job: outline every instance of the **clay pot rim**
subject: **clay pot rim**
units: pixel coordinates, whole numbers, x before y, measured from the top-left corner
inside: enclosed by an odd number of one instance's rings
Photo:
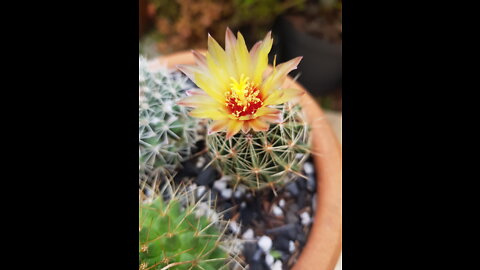
[[[316,210],[311,230],[309,234],[307,242],[297,262],[293,268],[295,270],[333,270],[338,262],[342,247],[342,157],[340,144],[321,109],[307,91],[300,99],[300,103],[304,109],[309,123],[312,129],[312,151],[317,177],[317,202]],[[177,65],[189,65],[194,64],[194,58],[191,52],[185,51],[159,57],[157,62],[170,68],[176,68]],[[284,84],[295,88],[306,89],[290,77],[288,77]]]

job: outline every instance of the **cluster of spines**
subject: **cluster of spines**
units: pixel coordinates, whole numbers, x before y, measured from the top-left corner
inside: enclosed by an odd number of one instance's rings
[[[155,70],[148,67],[148,62],[140,56],[139,61],[139,176],[140,180],[148,178],[157,175],[162,171],[173,170],[179,165],[183,158],[188,157],[193,146],[197,138],[197,120],[189,116],[186,108],[175,103],[184,96],[187,90],[193,87],[186,77],[178,73],[169,71],[168,69],[161,67]]]
[[[235,236],[229,236],[225,234],[229,224],[222,221],[222,213],[218,213],[212,210],[211,196],[208,192],[200,198],[195,197],[196,189],[186,189],[183,185],[175,189],[168,182],[164,182],[160,192],[158,187],[144,187],[140,189],[139,214],[139,270],[187,269],[204,270],[228,269],[230,267],[241,267],[238,261],[239,243]]]
[[[261,132],[238,133],[230,139],[226,140],[224,134],[216,133],[207,136],[207,145],[213,162],[220,170],[225,175],[231,176],[236,186],[240,184],[244,185],[253,189],[260,189],[268,186],[274,189],[281,186],[298,177],[302,177],[301,171],[304,161],[308,158],[310,151],[310,144],[309,127],[300,106],[287,103],[277,107],[282,110],[283,120],[280,124],[271,124],[269,131]]]

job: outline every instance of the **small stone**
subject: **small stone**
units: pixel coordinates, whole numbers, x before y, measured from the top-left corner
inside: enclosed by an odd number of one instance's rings
[[[279,202],[279,206],[283,208],[284,208],[286,203],[284,199],[281,199]]]
[[[222,180],[217,180],[216,182],[215,180],[213,187],[218,190],[221,191],[227,188],[227,182]]]
[[[272,266],[274,262],[274,258],[271,254],[267,254],[265,258],[265,262],[270,266]]]
[[[242,186],[238,186],[234,194],[235,198],[239,199],[240,198],[243,196],[246,190],[245,187]]]
[[[283,212],[281,208],[276,205],[273,205],[272,208],[272,212],[275,216],[280,217],[278,216],[283,216]]]
[[[206,191],[206,187],[204,186],[199,186],[196,190],[197,197],[201,197]]]
[[[300,216],[302,225],[306,226],[310,224],[311,222],[311,218],[308,212],[303,212]]]
[[[252,258],[254,262],[255,260],[256,262],[260,261],[261,257],[262,257],[262,253],[263,253],[261,249],[257,249],[254,254]]]
[[[292,253],[295,251],[295,245],[293,241],[290,241],[289,244],[289,252]]]
[[[289,242],[291,238],[284,235],[280,235],[276,237],[274,242],[273,244],[273,248],[276,250],[282,251],[286,253],[288,253],[289,249]],[[295,239],[294,237],[293,239]],[[295,236],[296,238],[296,235]]]
[[[249,242],[245,242],[243,246],[243,252],[247,260],[249,260],[253,257],[255,253],[258,248],[258,247],[255,243]]]
[[[252,229],[250,227],[249,229],[245,231],[242,235],[242,239],[247,240],[253,240],[254,238],[254,233]]]
[[[304,165],[304,169],[306,174],[309,175],[313,174],[314,172],[314,165],[313,167],[312,163],[308,162],[305,162]]]
[[[236,190],[234,194],[234,197],[238,199],[242,197],[243,193],[241,191],[237,190]]]
[[[282,262],[280,260],[276,260],[274,264],[272,265],[271,270],[282,270]]]
[[[210,166],[204,170],[199,173],[197,178],[196,179],[196,184],[201,185],[205,186],[210,185],[210,183],[214,182],[217,177],[218,173],[214,168]],[[192,165],[191,167],[188,165],[184,165],[184,169],[183,169],[179,172],[182,172],[186,170],[185,169],[189,171],[189,173],[185,176],[196,176],[196,174],[195,174],[196,169],[193,168],[196,166]]]
[[[284,236],[289,238],[290,239],[295,239],[295,238],[297,234],[296,225],[293,223],[289,223],[291,224],[285,224],[285,225],[269,229],[268,228],[265,232],[270,235],[280,236]]]
[[[202,168],[205,164],[206,160],[205,157],[201,156],[197,159],[196,166],[198,168]]]
[[[234,214],[232,210],[231,212],[231,209],[233,205],[228,201],[224,201],[221,207],[219,208],[223,210],[220,211],[224,211],[223,216],[225,220],[228,220],[232,218],[233,217],[232,215]]]
[[[287,183],[286,190],[289,192],[294,196],[298,196],[299,194],[299,190],[297,185],[296,182],[292,182],[288,184]]]
[[[231,231],[235,234],[236,234],[240,232],[240,228],[237,222],[235,221],[230,222],[230,226],[229,224]]]
[[[298,215],[292,212],[288,212],[286,215],[286,217],[287,223],[292,224],[294,224],[298,222],[299,220]]]
[[[232,177],[227,175],[223,175],[218,181],[226,181],[227,182],[232,180]]]
[[[269,237],[264,235],[258,240],[258,244],[261,249],[265,252],[267,252],[271,249],[272,245],[272,239]]]
[[[307,190],[313,193],[315,191],[316,183],[316,178],[315,180],[314,175],[309,175],[307,181]]]
[[[232,196],[232,191],[233,193],[232,189],[225,189],[221,191],[221,194],[224,199],[230,199]]]

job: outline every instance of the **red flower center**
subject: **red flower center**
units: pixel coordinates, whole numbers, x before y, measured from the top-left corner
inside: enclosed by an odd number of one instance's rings
[[[228,90],[225,94],[225,104],[229,113],[234,116],[238,118],[243,116],[254,115],[259,108],[263,106],[263,103],[260,91],[255,85],[251,83],[247,83],[243,89],[232,89]]]

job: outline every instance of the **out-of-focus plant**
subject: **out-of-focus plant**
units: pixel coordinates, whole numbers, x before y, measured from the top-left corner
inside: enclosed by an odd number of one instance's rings
[[[266,34],[267,30],[271,28],[276,17],[284,13],[289,9],[294,7],[302,9],[306,0],[234,0],[235,12],[232,17],[231,26],[240,27],[248,29],[252,36],[251,39],[256,40],[260,39]]]
[[[211,34],[216,40],[224,41],[224,31],[227,26],[236,29],[243,29],[247,31],[247,40],[256,40],[262,37],[266,34],[266,30],[271,28],[276,17],[293,7],[302,8],[305,0],[149,0],[149,5],[148,9],[149,16],[153,18],[154,24],[154,30],[148,35],[157,41],[156,46],[161,53],[167,53],[187,49],[204,48],[207,41],[205,31]]]
[[[193,86],[186,78],[179,73],[173,73],[165,68],[160,68],[156,70],[151,70],[148,66],[148,62],[143,57],[139,57],[139,181],[151,182],[168,171],[173,171],[180,163],[185,158],[189,156],[192,149],[197,138],[197,120],[189,116],[187,111],[184,107],[176,105],[175,102],[181,98],[186,96],[186,91]]]
[[[289,10],[287,14],[289,19],[297,28],[315,36],[326,39],[333,42],[341,42],[342,26],[342,0],[305,0],[303,5],[298,5]]]
[[[205,31],[217,37],[223,29],[227,27],[229,22],[228,18],[232,16],[234,8],[232,1],[228,0],[149,0],[149,15],[154,17],[154,31],[158,32],[157,39],[157,49],[163,53],[188,49],[204,47],[206,42]]]

